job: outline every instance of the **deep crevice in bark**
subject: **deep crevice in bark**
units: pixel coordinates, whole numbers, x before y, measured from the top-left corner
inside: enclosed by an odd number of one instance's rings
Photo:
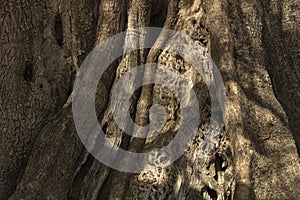
[[[57,42],[57,43],[60,47],[62,46],[64,41],[63,30],[63,25],[61,17],[58,13],[56,17],[55,16],[55,21],[54,28],[55,38]]]

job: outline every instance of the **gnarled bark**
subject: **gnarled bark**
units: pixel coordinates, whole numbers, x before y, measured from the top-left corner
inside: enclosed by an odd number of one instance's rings
[[[296,0],[239,1],[229,0],[150,0],[108,0],[24,1],[16,2],[7,0],[0,4],[0,61],[1,67],[0,126],[1,130],[0,157],[0,199],[299,199],[300,169],[299,163],[300,141],[299,133],[300,111],[296,108],[300,105],[299,12],[300,6]],[[106,39],[120,32],[148,26],[158,26],[182,32],[197,41],[211,55],[222,75],[226,91],[225,127],[222,131],[220,141],[207,159],[199,157],[200,146],[207,134],[211,112],[208,90],[202,77],[193,70],[192,66],[173,53],[154,49],[142,49],[123,56],[110,65],[98,85],[96,105],[99,120],[107,137],[114,141],[115,145],[134,152],[147,151],[167,144],[176,133],[180,124],[180,110],[173,94],[167,89],[158,85],[146,85],[133,94],[131,112],[132,117],[139,126],[149,124],[149,108],[154,104],[161,104],[169,114],[165,125],[156,137],[143,140],[129,137],[115,124],[110,108],[110,94],[119,78],[130,69],[147,62],[156,62],[174,69],[194,82],[200,108],[201,122],[197,135],[188,151],[172,165],[162,170],[146,170],[137,175],[115,171],[97,161],[85,149],[77,135],[73,120],[71,105],[73,83],[81,64],[91,50]],[[145,70],[143,81],[157,75]],[[168,43],[168,39],[162,34],[156,40]]]

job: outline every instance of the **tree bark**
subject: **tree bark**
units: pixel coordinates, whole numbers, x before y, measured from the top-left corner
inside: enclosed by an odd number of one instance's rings
[[[168,0],[71,0],[57,1],[35,0],[20,1],[4,0],[0,6],[0,63],[1,67],[0,126],[1,133],[0,154],[0,199],[223,199],[300,199],[300,164],[299,160],[300,146],[300,52],[300,6],[298,0],[267,0],[262,2],[258,0]],[[149,108],[155,104],[160,104],[169,112],[168,120],[156,138],[146,139],[131,138],[118,128],[111,114],[110,96],[115,85],[122,75],[134,67],[149,62],[155,62],[176,70],[188,78],[195,81],[195,90],[200,104],[201,124],[197,135],[188,151],[178,160],[166,168],[159,171],[145,171],[138,174],[133,174],[116,171],[97,161],[85,148],[78,137],[72,117],[72,93],[74,81],[82,63],[92,49],[110,37],[120,32],[150,26],[161,27],[175,30],[187,35],[199,43],[211,55],[223,77],[226,95],[225,127],[222,132],[219,142],[207,160],[196,155],[207,132],[211,112],[208,90],[200,75],[190,70],[191,66],[172,52],[163,52],[156,49],[142,49],[123,56],[110,65],[99,82],[95,105],[100,123],[107,136],[118,146],[134,152],[139,152],[163,146],[176,134],[176,128],[180,123],[180,111],[173,93],[160,85],[146,85],[133,94],[131,114],[136,123],[143,126],[149,123]],[[145,82],[151,77],[156,75],[146,70],[143,78]],[[161,34],[157,40],[168,41]]]

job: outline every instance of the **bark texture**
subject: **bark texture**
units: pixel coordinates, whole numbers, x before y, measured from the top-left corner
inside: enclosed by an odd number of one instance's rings
[[[300,164],[299,160],[300,144],[300,4],[298,0],[99,0],[37,0],[23,0],[19,1],[5,0],[0,3],[0,129],[1,133],[0,152],[0,199],[184,199],[300,199]],[[138,125],[147,125],[149,121],[149,108],[155,104],[162,104],[168,113],[167,122],[156,137],[144,139],[131,138],[120,130],[114,121],[110,108],[110,94],[119,78],[130,69],[147,62],[156,62],[176,70],[194,83],[194,87],[199,101],[201,124],[191,147],[181,158],[167,168],[158,170],[146,169],[140,174],[123,173],[112,169],[100,163],[89,154],[82,144],[76,132],[72,116],[71,104],[73,83],[81,64],[90,51],[107,38],[126,30],[151,26],[162,27],[179,31],[191,37],[207,50],[217,65],[223,77],[227,97],[225,127],[222,131],[220,141],[207,159],[203,159],[198,156],[200,146],[208,132],[208,126],[211,113],[209,93],[202,77],[193,70],[192,66],[173,53],[154,49],[142,49],[123,56],[110,65],[98,85],[97,99],[95,103],[100,123],[108,138],[114,141],[115,145],[134,152],[140,152],[166,145],[174,136],[180,125],[180,111],[173,93],[160,85],[146,85],[133,94],[131,112],[133,118]],[[143,80],[156,75],[145,70]],[[169,41],[161,34],[156,41]]]

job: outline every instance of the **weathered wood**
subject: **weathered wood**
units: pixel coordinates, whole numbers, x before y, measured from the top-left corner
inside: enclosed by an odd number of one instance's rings
[[[238,1],[232,0],[150,0],[108,0],[18,1],[5,0],[0,6],[0,92],[0,129],[1,133],[0,154],[0,199],[219,199],[299,199],[300,170],[299,161],[300,134],[299,130],[300,112],[298,108],[300,104],[300,32],[300,6],[297,0]],[[199,101],[201,120],[197,135],[188,151],[176,162],[165,169],[157,170],[150,168],[138,174],[129,174],[113,170],[94,159],[83,146],[76,132],[72,115],[71,104],[73,83],[82,62],[92,49],[106,39],[120,32],[148,26],[158,26],[179,31],[191,37],[207,50],[214,60],[224,79],[227,100],[225,128],[216,147],[206,159],[200,157],[201,145],[208,133],[208,126],[212,110],[210,104],[214,99],[209,98],[208,89],[204,82],[205,79],[195,72],[190,64],[171,52],[166,52],[155,49],[146,50],[142,49],[123,56],[112,64],[99,82],[95,105],[100,123],[108,138],[114,141],[115,145],[134,152],[146,151],[166,145],[174,136],[180,125],[181,113],[174,94],[166,88],[156,85],[146,85],[133,95],[130,111],[133,119],[138,125],[147,125],[149,121],[149,108],[154,104],[161,104],[168,113],[167,122],[161,131],[153,138],[142,139],[132,138],[119,129],[112,116],[110,103],[110,95],[120,77],[130,69],[147,62],[155,62],[176,70],[195,84],[194,88]],[[143,77],[143,82],[157,75],[146,70]],[[156,40],[168,44],[168,40],[162,33]]]

